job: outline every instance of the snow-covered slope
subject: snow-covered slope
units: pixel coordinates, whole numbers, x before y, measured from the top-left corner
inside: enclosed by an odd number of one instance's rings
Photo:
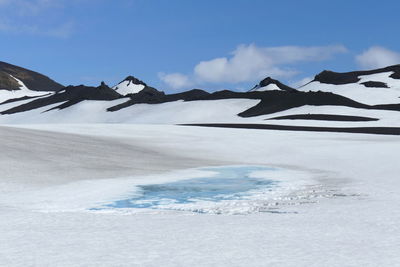
[[[148,86],[142,81],[132,76],[128,76],[128,77],[112,88],[115,90],[120,94],[123,95],[134,94],[138,93]]]
[[[49,94],[53,92],[39,91],[34,91],[29,89],[22,81],[11,75],[10,76],[11,78],[15,80],[18,84],[19,89],[17,90],[11,90],[8,88],[0,88],[0,103],[2,103],[7,100],[20,98],[27,97],[33,97],[44,96]]]
[[[111,101],[94,101],[86,100],[61,110],[54,109],[59,103],[28,111],[16,113],[11,115],[0,115],[0,124],[41,123],[102,123],[157,124],[199,123],[215,122],[213,123],[230,122],[239,122],[243,121],[254,122],[261,122],[261,118],[243,120],[237,114],[257,104],[259,100],[241,99],[230,99],[203,101],[174,101],[155,105],[143,104],[138,104],[113,112],[106,111],[108,108],[123,103],[127,99],[119,99]]]
[[[345,96],[359,102],[372,105],[381,104],[395,104],[400,103],[400,80],[397,74],[400,72],[400,65],[396,65],[381,69],[367,71],[340,73],[325,71],[316,76],[313,81],[299,88],[298,90],[305,91],[321,91],[330,92]]]

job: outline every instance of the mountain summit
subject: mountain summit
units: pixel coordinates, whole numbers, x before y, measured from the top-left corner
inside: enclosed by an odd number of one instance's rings
[[[272,77],[268,77],[264,79],[260,82],[260,83],[250,90],[251,91],[268,91],[275,90],[292,91],[296,91],[295,89],[288,86],[284,84],[277,80],[270,78]]]
[[[129,76],[115,86],[112,88],[115,90],[120,94],[123,95],[134,94],[138,93],[144,89],[146,86],[147,88],[147,84],[133,76]]]

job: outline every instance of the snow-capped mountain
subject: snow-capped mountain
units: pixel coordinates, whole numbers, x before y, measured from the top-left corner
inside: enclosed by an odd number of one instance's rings
[[[270,78],[272,77],[268,77],[264,79],[258,84],[253,88],[249,91],[266,91],[277,90],[290,91],[294,91],[295,89],[288,86],[284,84],[277,80]]]
[[[140,80],[132,76],[129,76],[115,86],[112,88],[122,95],[135,94],[136,94],[143,90],[146,86],[147,88],[147,84]]]
[[[36,74],[42,81],[47,79],[49,91],[35,91],[30,89],[24,81],[7,72],[0,72],[3,86],[9,87],[0,91],[4,95],[0,105],[0,123],[46,123],[57,122],[80,123],[104,123],[108,122],[119,123],[150,123],[165,124],[228,125],[236,128],[238,123],[247,127],[292,130],[292,126],[299,130],[338,131],[341,126],[346,131],[363,132],[374,131],[371,127],[378,127],[381,133],[400,133],[400,65],[375,70],[341,73],[325,71],[317,75],[313,81],[303,86],[297,90],[269,77],[247,92],[240,92],[225,90],[212,93],[197,89],[174,94],[167,94],[130,75],[117,85],[111,88],[104,83],[97,87],[83,86],[70,86],[62,88],[43,75]]]

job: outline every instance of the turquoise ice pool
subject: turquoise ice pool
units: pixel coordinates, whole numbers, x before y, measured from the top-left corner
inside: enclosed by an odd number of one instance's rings
[[[215,175],[183,180],[160,184],[152,184],[138,185],[137,187],[139,194],[135,193],[134,197],[118,200],[99,209],[139,208],[158,209],[172,209],[168,206],[183,204],[196,203],[200,201],[217,202],[231,200],[240,200],[245,199],[256,192],[272,190],[280,182],[262,178],[255,178],[250,175],[256,171],[275,171],[271,168],[254,166],[226,166],[228,167],[206,168],[201,170],[210,171]]]

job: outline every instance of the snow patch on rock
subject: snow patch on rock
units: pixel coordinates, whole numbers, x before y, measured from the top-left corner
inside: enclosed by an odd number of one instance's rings
[[[15,77],[11,75],[10,76],[18,82],[20,90],[0,90],[0,103],[1,103],[10,99],[14,99],[23,97],[28,96],[28,97],[43,96],[48,94],[51,92],[41,91],[34,91],[29,89],[22,81]]]
[[[139,93],[139,92],[145,88],[145,85],[141,84],[135,84],[133,81],[129,80],[125,80],[112,88],[122,95],[133,94]]]

